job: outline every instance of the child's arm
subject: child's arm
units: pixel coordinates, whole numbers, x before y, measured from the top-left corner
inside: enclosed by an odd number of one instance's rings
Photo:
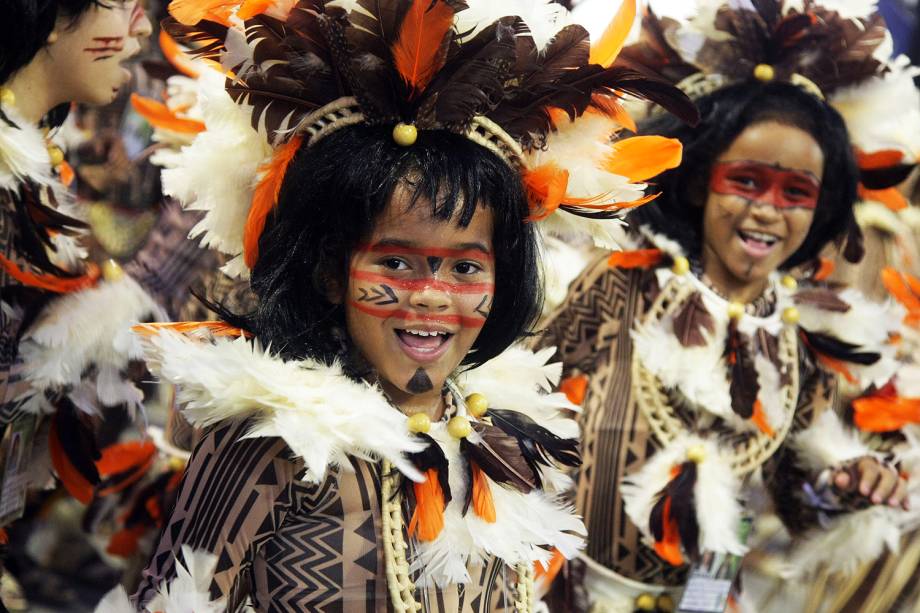
[[[236,422],[224,421],[211,428],[197,446],[188,465],[175,506],[166,524],[134,598],[139,605],[147,604],[162,586],[176,576],[176,559],[183,546],[217,556],[217,564],[210,590],[212,599],[225,599],[228,611],[235,611],[251,592],[248,570],[257,551],[271,536],[286,514],[291,497],[284,495],[295,478],[297,467],[288,457],[288,447],[278,438],[241,439],[251,424],[245,421]]]

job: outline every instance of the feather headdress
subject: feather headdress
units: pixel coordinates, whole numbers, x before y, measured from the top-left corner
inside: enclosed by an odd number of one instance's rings
[[[243,194],[230,200],[235,211],[216,212],[231,205],[208,184],[226,179],[214,166],[194,159],[197,154],[211,155],[194,144],[182,153],[189,159],[165,176],[167,190],[208,213],[201,227],[204,242],[235,256],[243,254],[247,269],[256,262],[259,233],[290,158],[290,143],[299,138],[308,147],[336,130],[354,124],[398,126],[411,136],[418,130],[447,130],[464,135],[495,153],[521,174],[530,197],[533,218],[553,218],[559,229],[587,233],[603,243],[610,243],[609,226],[631,208],[643,203],[644,180],[680,162],[673,143],[642,141],[645,153],[659,145],[666,151],[654,155],[655,166],[633,175],[619,173],[613,160],[629,154],[610,147],[615,136],[631,123],[620,103],[623,96],[655,101],[691,123],[698,116],[687,96],[660,78],[650,77],[636,69],[612,65],[635,13],[635,0],[626,1],[606,34],[594,45],[584,27],[571,23],[566,10],[545,0],[494,3],[488,0],[301,0],[294,3],[262,3],[262,14],[248,4],[174,2],[165,29],[197,57],[220,61],[226,74],[225,91],[248,121],[230,120],[226,103],[213,99],[202,104],[207,129],[197,137],[200,141],[265,143],[260,161],[233,167],[244,186]],[[236,136],[210,136],[208,132],[236,129]],[[579,125],[590,119],[592,126],[579,141]],[[246,218],[246,223],[227,227],[220,220]]]

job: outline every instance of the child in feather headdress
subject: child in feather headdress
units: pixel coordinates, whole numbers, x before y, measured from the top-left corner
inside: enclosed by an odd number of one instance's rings
[[[196,598],[216,608],[376,611],[528,611],[533,603],[532,568],[548,564],[554,548],[572,558],[583,541],[583,524],[558,497],[569,482],[559,468],[578,465],[574,422],[561,414],[574,406],[561,394],[550,393],[559,371],[545,357],[512,345],[530,332],[541,307],[536,220],[553,219],[571,228],[608,234],[622,212],[641,203],[645,185],[606,167],[616,155],[608,140],[619,128],[621,92],[654,97],[691,120],[695,114],[687,98],[668,85],[610,66],[628,26],[598,51],[562,8],[547,2],[522,2],[518,6],[426,0],[346,3],[303,0],[291,3],[173,3],[167,30],[206,59],[220,60],[230,79],[218,73],[200,94],[206,128],[163,175],[166,190],[207,214],[195,232],[232,258],[224,270],[248,277],[259,302],[253,313],[222,312],[224,321],[143,327],[151,369],[177,385],[186,418],[207,430],[191,459],[177,499],[135,598],[137,606],[170,612],[197,585]],[[573,144],[583,116],[600,132],[581,149],[595,157],[564,156],[555,148],[557,129]]]
[[[683,165],[656,178],[662,196],[634,214],[635,249],[606,255],[573,284],[567,301],[551,318],[544,344],[559,346],[568,384],[583,404],[585,467],[579,472],[576,501],[589,529],[582,583],[575,567],[569,569],[573,585],[587,589],[587,601],[605,610],[671,610],[693,564],[713,555],[740,556],[747,550],[741,532],[747,489],[758,472],[800,549],[789,565],[801,577],[823,561],[844,572],[875,556],[913,519],[907,481],[895,465],[876,456],[834,413],[836,374],[864,387],[886,383],[897,367],[889,335],[900,325],[893,313],[848,289],[827,284],[817,256],[826,245],[836,242],[853,261],[861,256],[859,232],[852,216],[858,173],[843,119],[823,98],[843,84],[884,68],[871,54],[885,37],[876,14],[856,20],[809,1],[797,9],[781,1],[748,4],[706,2],[695,19],[681,22],[646,15],[640,44],[624,49],[620,62],[651,64],[693,96],[702,116],[698,126],[686,126],[662,114],[640,124],[640,132],[677,138],[684,146]],[[816,276],[797,280],[788,271],[805,264]],[[834,55],[843,47],[864,52]]]

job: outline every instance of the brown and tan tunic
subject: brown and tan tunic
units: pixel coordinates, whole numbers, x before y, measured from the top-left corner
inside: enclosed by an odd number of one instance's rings
[[[606,257],[589,267],[572,285],[568,300],[549,318],[544,336],[538,341],[545,346],[557,346],[564,365],[563,377],[587,375],[588,385],[581,416],[583,464],[576,478],[576,510],[584,516],[589,535],[586,555],[626,578],[652,584],[673,585],[682,583],[687,567],[673,567],[664,562],[643,541],[642,532],[626,515],[619,487],[624,478],[637,473],[652,456],[663,448],[637,404],[634,394],[632,376],[633,343],[631,333],[636,322],[649,308],[657,292],[657,284],[652,273],[641,270],[625,270],[608,267]],[[799,402],[790,434],[807,427],[815,415],[833,404],[835,393],[832,377],[814,365],[801,350]],[[704,423],[700,413],[681,405],[681,399],[672,394],[675,412],[689,432],[716,434],[722,445],[741,447],[751,434],[734,431],[719,420]],[[775,491],[799,487],[801,475],[792,473],[782,446],[764,468],[768,475],[786,475],[785,479],[766,478],[768,486]],[[803,527],[813,520],[794,496],[788,496],[778,510],[786,519]],[[766,315],[774,306],[767,300],[757,305],[758,315]],[[781,472],[775,469],[780,463],[787,464]]]

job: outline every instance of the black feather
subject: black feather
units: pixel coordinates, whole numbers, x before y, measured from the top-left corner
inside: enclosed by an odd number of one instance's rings
[[[801,329],[809,346],[817,352],[839,360],[866,366],[874,364],[881,358],[880,353],[859,351],[859,346],[833,337],[823,333],[812,332]]]
[[[901,183],[907,179],[916,166],[915,164],[899,164],[889,167],[873,169],[860,169],[860,182],[866,188],[872,190],[879,190],[893,187]]]
[[[541,466],[553,466],[553,461],[568,467],[577,467],[581,465],[581,458],[578,448],[578,439],[568,439],[560,437],[538,424],[528,416],[518,412],[498,409],[490,409],[486,414],[495,426],[516,439],[521,453],[535,475],[537,487],[542,487],[542,482],[540,472]]]
[[[538,476],[524,457],[515,437],[508,435],[499,428],[483,423],[474,423],[473,427],[480,437],[476,443],[470,442],[469,437],[462,439],[460,445],[461,451],[469,462],[475,463],[494,482],[510,486],[525,494],[538,487]]]
[[[686,461],[680,465],[679,473],[657,494],[657,499],[652,508],[649,519],[649,530],[657,542],[664,539],[665,522],[664,511],[666,502],[670,500],[670,517],[676,521],[682,546],[687,555],[693,560],[698,559],[700,554],[699,545],[699,536],[700,530],[696,513],[694,488],[697,480],[697,467],[694,462]]]
[[[224,43],[228,28],[221,24],[207,20],[202,20],[192,26],[182,24],[171,17],[162,20],[161,27],[177,42],[186,47],[192,57],[220,61],[221,52],[224,48]]]
[[[751,419],[760,388],[749,339],[739,331],[736,319],[731,319],[729,325],[724,356],[729,365],[731,406],[735,413],[745,419]]]
[[[101,454],[96,444],[93,432],[80,418],[78,412],[70,400],[63,398],[59,402],[53,417],[59,441],[69,461],[78,472],[91,484],[95,486],[99,483],[100,478],[95,462],[101,459]]]
[[[855,219],[851,214],[851,219],[849,225],[844,248],[843,255],[846,260],[851,263],[859,263],[863,258],[865,254],[864,239],[863,233]]]
[[[449,482],[449,463],[441,448],[433,438],[422,432],[415,435],[428,444],[424,450],[408,455],[409,459],[418,470],[423,473],[430,469],[436,469],[438,476],[438,480],[444,495],[445,506],[452,498]],[[411,494],[410,490],[413,490],[411,480],[403,478],[402,483],[406,494]]]

